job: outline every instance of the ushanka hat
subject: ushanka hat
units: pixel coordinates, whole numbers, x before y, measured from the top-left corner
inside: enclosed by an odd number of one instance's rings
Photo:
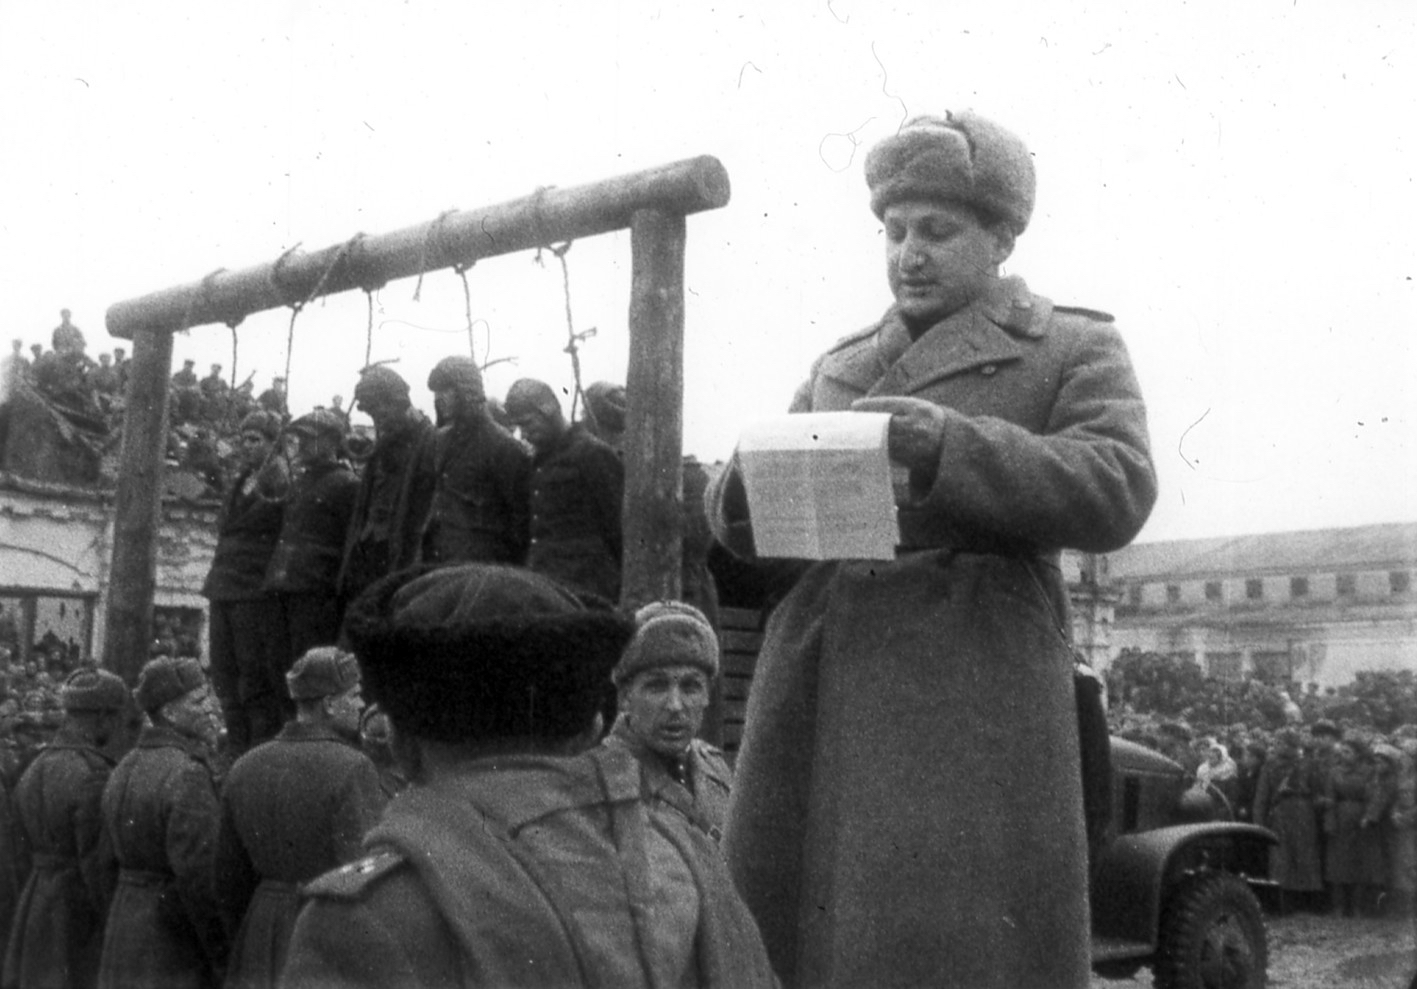
[[[132,694],[142,711],[152,711],[202,686],[207,680],[198,659],[190,658],[161,657],[150,661],[140,671],[138,683]]]
[[[117,711],[125,707],[129,693],[127,686],[120,677],[106,670],[98,669],[82,669],[74,672],[64,681],[60,693],[60,702],[65,711]]]
[[[487,564],[403,571],[377,581],[352,604],[344,626],[362,669],[365,693],[388,713],[397,731],[431,741],[457,743],[509,738],[566,739],[584,730],[607,704],[610,673],[633,631],[632,621],[597,598],[583,597],[558,582],[524,569]]]
[[[293,700],[311,700],[341,694],[360,681],[360,670],[354,655],[334,646],[318,646],[310,649],[294,663],[286,678],[288,693]]]
[[[970,111],[949,111],[943,116],[923,115],[908,120],[896,134],[877,143],[865,158],[865,177],[871,193],[871,208],[879,219],[892,203],[909,200],[958,202],[1007,221],[1018,235],[1028,226],[1034,204],[1036,180],[1032,157],[1021,139],[1003,127]]]
[[[360,378],[354,389],[354,398],[357,402],[362,399],[373,399],[385,396],[396,399],[407,399],[410,393],[410,387],[406,380],[394,370],[383,365],[376,364],[364,368],[360,373]]]

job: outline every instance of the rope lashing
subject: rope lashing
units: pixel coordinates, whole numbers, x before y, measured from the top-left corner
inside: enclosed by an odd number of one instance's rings
[[[436,239],[439,254],[445,254],[442,242],[443,225],[447,217],[459,211],[455,208],[442,211],[428,226],[422,242],[418,274],[412,300],[416,302],[421,301],[421,290],[424,274],[428,266],[428,258],[430,243]]]
[[[566,241],[560,245],[549,248],[560,264],[562,274],[564,307],[566,320],[568,340],[564,352],[570,356],[574,382],[570,414],[571,422],[576,420],[578,406],[584,395],[579,350],[582,342],[596,335],[597,330],[593,327],[581,332],[575,330],[574,325],[568,264],[566,256],[573,245],[573,241]],[[594,424],[594,415],[587,402],[586,409]]]
[[[366,236],[362,233],[357,233],[342,245],[303,300],[289,304],[292,311],[288,329],[284,379],[288,394],[291,383],[290,370],[293,350],[294,331],[297,318],[304,307],[319,296],[325,284],[335,269]],[[271,278],[278,292],[281,288],[279,276],[281,266],[299,246],[298,242],[294,247],[283,253],[272,268]]]

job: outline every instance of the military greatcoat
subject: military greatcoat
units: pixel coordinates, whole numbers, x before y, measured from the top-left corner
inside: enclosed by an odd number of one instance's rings
[[[1058,550],[1113,551],[1135,537],[1157,496],[1142,399],[1121,338],[1106,315],[1056,306],[1011,277],[914,339],[893,308],[878,324],[846,338],[818,360],[791,405],[794,412],[839,411],[864,396],[908,396],[933,402],[945,415],[938,469],[914,473],[898,503],[900,543],[895,561],[826,561],[810,566],[769,619],[750,697],[723,847],[736,881],[762,927],[775,967],[788,986],[1085,987],[1088,979],[1087,872],[1067,596],[1058,563]],[[739,474],[730,468],[710,491],[719,538],[739,555],[751,556],[754,544]]]
[[[621,553],[621,515],[624,481],[623,465],[613,449],[578,424],[571,426],[552,447],[535,452],[531,480],[531,544],[527,560],[528,568],[617,602],[619,598]]]
[[[114,764],[76,725],[66,724],[30,765],[16,789],[15,804],[18,820],[34,866],[22,894],[4,964],[3,986],[35,989],[93,986],[96,977],[103,929],[118,870],[102,825],[101,796]]]
[[[558,987],[765,989],[776,986],[758,931],[731,882],[713,842],[675,813],[659,813],[644,799],[638,765],[627,752],[601,748],[571,759],[518,756],[473,761],[456,777],[413,786],[398,797],[366,841],[372,856],[309,884],[311,899],[298,920],[281,985],[288,987]]]
[[[667,759],[647,746],[624,727],[624,720],[620,717],[602,744],[608,747],[624,749],[640,762],[643,790],[653,805],[674,809],[716,842],[722,838],[732,786],[733,773],[721,750],[701,739],[692,739],[682,759],[682,780],[671,773]]]
[[[362,839],[377,819],[385,801],[376,768],[367,756],[326,727],[291,722],[271,741],[247,753],[232,766],[222,790],[222,818],[215,851],[215,889],[232,942],[226,989],[275,986],[298,910],[298,885],[362,856]]]
[[[225,960],[226,944],[213,890],[213,850],[219,816],[218,794],[202,744],[167,727],[147,726],[140,735],[136,746],[115,768],[102,794],[103,821],[120,867],[118,883],[105,930],[99,976],[99,989],[203,989],[219,984]]]

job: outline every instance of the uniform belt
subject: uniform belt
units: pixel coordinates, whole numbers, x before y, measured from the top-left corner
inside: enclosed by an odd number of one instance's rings
[[[170,873],[158,871],[127,868],[122,868],[119,874],[119,882],[142,887],[154,887],[166,885],[174,881],[175,876]]]

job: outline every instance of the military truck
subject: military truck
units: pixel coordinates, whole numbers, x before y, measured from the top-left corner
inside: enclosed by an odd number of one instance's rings
[[[1235,821],[1225,797],[1217,790],[1197,788],[1184,768],[1172,759],[1138,744],[1112,737],[1112,830],[1091,865],[1092,960],[1095,973],[1110,978],[1129,978],[1144,966],[1151,966],[1156,989],[1261,989],[1266,983],[1267,945],[1263,914],[1257,893],[1274,886],[1268,877],[1268,851],[1278,839],[1268,829]]]

